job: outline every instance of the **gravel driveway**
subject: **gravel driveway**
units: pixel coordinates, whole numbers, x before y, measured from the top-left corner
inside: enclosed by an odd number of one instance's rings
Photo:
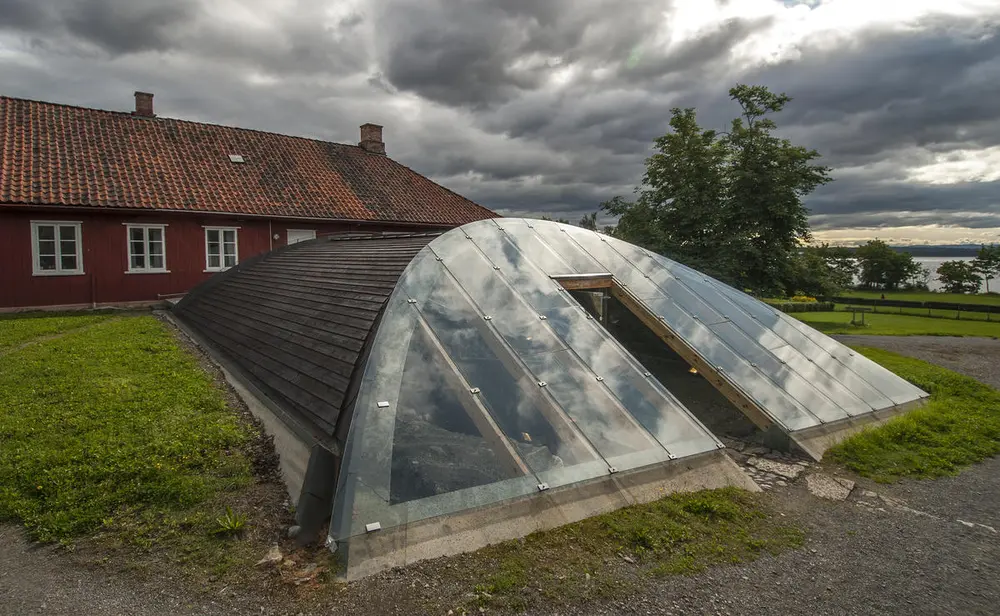
[[[811,496],[799,482],[768,494],[776,509],[807,531],[805,548],[744,565],[716,568],[698,575],[663,578],[625,601],[560,608],[545,613],[600,615],[605,614],[781,614],[837,615],[1000,614],[1000,459],[994,458],[956,476],[932,481],[904,481],[887,487],[861,480],[858,487],[876,491],[880,496],[859,500],[860,488],[845,502],[824,501]],[[64,554],[26,544],[19,530],[0,526],[0,614],[300,614],[413,614],[426,613],[407,591],[420,581],[419,572],[404,570],[385,573],[354,584],[324,609],[302,610],[261,597],[225,593],[210,597],[181,590],[165,576],[135,581],[81,568]],[[1000,341],[968,338],[843,336],[842,342],[880,347],[937,363],[1000,388],[1000,372],[992,367],[1000,357]]]

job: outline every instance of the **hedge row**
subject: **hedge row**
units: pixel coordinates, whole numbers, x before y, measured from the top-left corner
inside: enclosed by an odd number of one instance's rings
[[[786,313],[805,312],[834,311],[834,304],[831,302],[807,302],[775,301],[765,300],[765,303]]]

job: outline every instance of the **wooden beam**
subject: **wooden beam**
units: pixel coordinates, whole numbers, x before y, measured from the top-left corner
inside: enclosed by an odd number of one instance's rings
[[[517,474],[523,476],[533,473],[523,461],[512,444],[489,413],[477,395],[472,393],[470,384],[466,381],[422,315],[417,319],[421,332],[430,347],[436,354],[445,367],[442,373],[447,383],[461,403],[463,408],[478,430],[507,468]]]
[[[685,341],[678,336],[637,298],[630,292],[615,281],[612,286],[612,295],[616,298],[666,344],[686,361],[695,368],[718,390],[762,430],[768,430],[774,423],[765,410],[734,385],[727,377],[720,374],[715,367],[706,361]]]
[[[612,287],[613,275],[609,273],[607,274],[589,274],[552,276],[551,278],[568,290],[604,289]]]

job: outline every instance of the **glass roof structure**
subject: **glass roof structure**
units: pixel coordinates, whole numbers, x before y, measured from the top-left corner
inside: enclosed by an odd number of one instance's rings
[[[721,443],[568,293],[572,285],[602,285],[629,306],[688,360],[718,379],[721,389],[750,415],[792,436],[822,427],[848,424],[863,416],[918,400],[928,395],[887,370],[794,319],[722,283],[647,250],[595,232],[553,222],[519,219],[478,220],[444,234],[427,244],[406,267],[388,299],[362,367],[336,492],[330,538],[339,543],[376,528],[387,529],[630,470],[687,459],[720,449]]]

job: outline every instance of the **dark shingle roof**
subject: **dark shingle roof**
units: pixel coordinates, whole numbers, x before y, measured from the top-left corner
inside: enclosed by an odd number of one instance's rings
[[[174,309],[178,317],[233,364],[260,389],[318,438],[334,437],[342,409],[350,403],[359,362],[381,310],[406,266],[435,234],[340,238],[329,236],[279,249],[218,275],[189,293]]]
[[[359,147],[264,132],[165,118],[154,118],[0,96],[0,204],[68,205],[161,210],[201,211],[271,216],[404,222],[453,226],[497,215],[448,190],[386,156],[370,153]],[[242,154],[246,163],[231,163],[229,154]]]

